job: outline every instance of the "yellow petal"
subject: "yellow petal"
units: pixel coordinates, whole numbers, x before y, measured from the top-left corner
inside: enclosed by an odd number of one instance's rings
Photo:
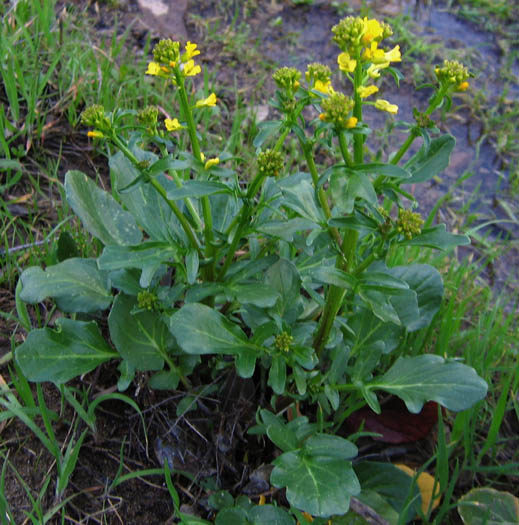
[[[359,87],[357,91],[358,91],[360,97],[362,98],[366,98],[375,93],[379,90],[377,86],[371,85],[369,86],[363,86]]]
[[[200,73],[201,72],[201,68],[199,65],[195,65],[194,60],[188,60],[184,65],[183,69],[182,71],[185,76],[194,76]]]
[[[100,131],[95,130],[93,131],[89,131],[87,132],[87,136],[93,138],[103,138],[104,136],[104,134]]]
[[[393,114],[397,114],[398,110],[398,106],[390,103],[386,100],[382,99],[377,99],[374,104],[377,109]]]
[[[203,99],[200,100],[196,102],[195,107],[202,107],[215,106],[217,102],[217,98],[215,94],[216,93],[211,93],[207,98]]]
[[[151,75],[159,75],[161,72],[161,68],[159,64],[155,62],[150,62],[146,71],[146,74]]]
[[[353,128],[357,125],[358,121],[359,120],[355,117],[351,117],[347,120],[346,124],[346,128],[349,129]]]
[[[418,477],[416,482],[421,494],[422,502],[422,511],[425,515],[431,505],[430,510],[434,509],[439,505],[441,498],[439,484],[436,484],[436,493],[433,497],[434,477],[426,472],[422,472]],[[412,477],[416,476],[416,471],[404,464],[396,464],[394,465],[407,474]],[[433,500],[432,505],[431,500]]]
[[[218,165],[220,161],[218,157],[214,158],[212,158],[207,160],[205,163],[204,167],[207,171],[208,170],[212,167]]]
[[[361,41],[365,44],[369,43],[376,39],[380,38],[383,34],[383,29],[378,20],[374,19],[368,20],[365,16],[364,21],[364,34]]]
[[[180,123],[177,118],[171,119],[167,118],[164,122],[167,130],[172,132],[177,131],[185,127],[180,124]]]
[[[385,52],[384,56],[386,61],[393,62],[401,62],[401,54],[400,49],[398,44],[394,48],[389,51]]]
[[[324,94],[328,94],[330,92],[330,88],[332,88],[331,83],[331,81],[323,82],[319,80],[316,80],[313,89],[320,92]]]
[[[348,53],[344,52],[339,54],[337,60],[340,70],[342,71],[352,73],[355,69],[357,64],[356,60],[352,59]]]
[[[191,59],[191,58],[200,54],[200,51],[196,49],[198,44],[188,41],[186,44],[185,48],[186,52],[184,57],[185,61],[187,61]]]

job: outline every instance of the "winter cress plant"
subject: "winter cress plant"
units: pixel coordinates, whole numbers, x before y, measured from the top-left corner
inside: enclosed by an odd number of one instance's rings
[[[148,371],[150,388],[190,390],[194,375],[198,384],[211,381],[215,372],[232,366],[240,377],[259,380],[275,406],[279,396],[296,404],[298,417],[287,420],[284,413],[258,407],[257,424],[250,433],[265,434],[283,452],[274,460],[270,482],[274,487],[285,488],[292,515],[301,520],[303,512],[325,521],[348,512],[352,495],[362,499],[366,490],[377,492],[374,475],[410,490],[410,478],[391,465],[355,460],[358,451],[353,441],[342,437],[341,425],[352,412],[366,404],[379,414],[379,393],[397,395],[414,414],[430,399],[453,411],[465,410],[486,395],[487,385],[470,366],[432,354],[406,356],[408,334],[428,327],[443,298],[442,277],[433,266],[415,263],[408,255],[427,248],[442,250],[469,243],[468,237],[448,233],[444,224],[431,225],[416,212],[417,204],[405,185],[426,182],[447,167],[455,138],[440,134],[431,117],[437,109],[450,107],[452,94],[467,89],[469,73],[460,63],[447,61],[435,70],[436,82],[427,86],[432,94],[424,111],[414,110],[415,123],[402,123],[408,138],[383,161],[365,160],[371,130],[363,117],[366,111],[379,111],[398,115],[398,106],[379,96],[379,77],[389,73],[398,85],[401,75],[393,66],[402,60],[399,47],[384,47],[392,28],[374,19],[348,17],[333,28],[333,39],[340,49],[337,74],[320,63],[310,64],[304,74],[293,68],[280,68],[273,77],[278,88],[272,103],[280,119],[262,123],[255,139],[257,163],[238,174],[239,160],[222,151],[217,157],[204,154],[200,145],[202,115],[219,102],[214,92],[197,98],[191,84],[200,71],[197,44],[163,40],[156,45],[146,73],[170,85],[179,112],[161,121],[157,108],[148,107],[137,113],[120,109],[108,114],[101,106],[89,106],[81,117],[91,136],[109,145],[113,193],[106,193],[80,171],[68,171],[65,181],[67,201],[91,235],[101,243],[102,253],[97,259],[69,258],[45,269],[33,266],[23,272],[17,294],[22,301],[35,304],[52,297],[64,315],[54,327],[33,329],[16,352],[16,361],[29,380],[63,383],[110,360],[119,360],[119,390],[127,389],[137,371]],[[245,524],[252,514],[281,523],[294,523],[288,511],[270,504],[259,508],[238,505],[221,511],[217,521],[226,522],[225,514],[239,516]],[[299,171],[288,173],[284,167],[284,142],[292,134],[301,150]],[[335,157],[324,167],[316,162],[317,147]],[[404,501],[390,500],[396,511],[414,517],[415,509],[403,510]],[[105,339],[98,322],[106,312],[108,327]],[[422,144],[412,156],[407,151],[418,138]]]

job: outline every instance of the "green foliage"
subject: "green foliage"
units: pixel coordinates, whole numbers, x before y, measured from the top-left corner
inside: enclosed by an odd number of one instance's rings
[[[277,394],[304,404],[317,414],[315,421],[303,416],[286,423],[280,416],[261,409],[255,433],[263,433],[284,452],[275,460],[270,483],[285,490],[294,514],[307,512],[323,519],[349,512],[351,497],[363,497],[374,505],[382,500],[399,513],[413,492],[408,482],[397,496],[381,484],[360,482],[352,462],[358,453],[354,443],[333,433],[360,399],[379,413],[378,390],[399,396],[414,413],[431,399],[454,411],[466,410],[485,397],[488,385],[469,365],[434,355],[407,355],[406,339],[430,326],[443,302],[443,278],[433,266],[404,257],[398,265],[393,262],[401,254],[424,247],[446,251],[469,242],[468,237],[446,233],[445,225],[424,225],[402,184],[427,181],[446,168],[455,140],[433,128],[408,124],[409,137],[386,162],[364,162],[365,143],[370,131],[363,119],[363,110],[374,109],[395,113],[399,109],[382,99],[370,103],[360,96],[361,88],[375,94],[373,80],[392,69],[389,63],[401,61],[398,46],[387,52],[377,45],[392,32],[388,25],[359,18],[342,24],[340,66],[353,95],[338,95],[328,82],[310,77],[310,83],[302,85],[297,70],[281,70],[274,105],[280,115],[278,122],[264,124],[254,145],[271,145],[250,168],[250,180],[239,179],[236,161],[226,150],[211,158],[205,156],[199,139],[204,116],[218,103],[214,93],[202,99],[190,88],[191,78],[201,71],[194,59],[199,53],[195,44],[161,43],[147,72],[174,87],[181,117],[143,125],[132,111],[107,111],[99,105],[86,111],[84,118],[94,126],[91,136],[109,142],[113,186],[111,195],[75,170],[66,175],[66,198],[86,230],[100,242],[102,252],[97,259],[70,258],[44,269],[29,267],[21,276],[20,300],[35,303],[52,297],[62,311],[75,317],[59,319],[57,330],[47,327],[33,330],[16,351],[16,361],[29,380],[62,383],[110,359],[119,359],[119,389],[126,389],[136,371],[155,371],[148,384],[153,388],[191,388],[190,376],[199,363],[213,359],[217,369],[233,365],[239,377],[252,378],[258,368],[274,399]],[[217,523],[291,523],[288,512],[271,505],[234,504],[219,511]],[[284,141],[291,132],[300,144],[301,162],[295,171],[286,173],[280,160]],[[423,115],[428,116],[447,102],[458,84],[441,78]],[[317,168],[314,153],[319,145],[338,153],[329,169]],[[417,137],[423,137],[424,145],[401,167],[399,163]],[[179,514],[179,500],[165,467],[166,481],[178,515],[187,522],[198,522]],[[103,337],[95,319],[107,317],[109,342]],[[316,107],[323,117],[307,122],[305,108]]]

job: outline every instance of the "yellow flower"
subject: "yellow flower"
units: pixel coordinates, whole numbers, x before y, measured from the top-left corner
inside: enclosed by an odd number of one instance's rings
[[[195,48],[197,48],[197,44],[196,43],[192,43],[188,41],[185,47],[186,52],[185,53],[182,58],[183,61],[186,62],[196,56],[200,54],[200,51]]]
[[[161,67],[158,63],[154,62],[149,62],[147,70],[145,74],[157,76],[155,75],[160,75],[162,71]]]
[[[348,73],[354,72],[357,64],[356,60],[351,58],[347,52],[339,53],[337,60],[340,70],[346,72],[350,72]]]
[[[196,102],[195,107],[204,107],[215,106],[217,102],[217,98],[215,94],[216,93],[211,93],[207,98],[203,99],[200,100]]]
[[[87,132],[87,136],[93,138],[104,138],[104,134],[100,131],[95,130],[93,131],[89,131]]]
[[[331,86],[331,81],[323,82],[320,80],[316,80],[313,89],[320,92],[324,94],[329,94],[333,89],[332,84]]]
[[[386,68],[390,65],[390,61],[384,61],[386,62],[375,64],[371,64],[367,71],[368,76],[374,79],[379,78],[380,76],[380,70]]]
[[[351,117],[347,120],[346,124],[346,128],[349,129],[353,128],[357,125],[358,121],[359,120],[355,117]]]
[[[387,100],[381,99],[377,99],[374,104],[377,109],[393,114],[397,114],[398,110],[398,106],[394,104],[389,103]]]
[[[265,505],[266,501],[266,499],[265,495],[261,494],[259,498],[258,505]]]
[[[177,118],[171,119],[167,118],[164,122],[166,129],[171,132],[174,132],[184,128],[184,126],[179,122]]]
[[[392,50],[385,52],[385,60],[389,62],[401,62],[401,54],[399,45],[396,45]]]
[[[213,158],[211,158],[206,161],[204,165],[205,170],[209,170],[210,168],[219,164],[220,163],[220,159],[217,157]],[[202,153],[201,152],[202,161],[206,160],[205,159],[205,155]]]
[[[379,91],[378,87],[373,85],[369,86],[363,86],[359,87],[357,91],[360,97],[362,98],[366,98],[375,93]]]
[[[465,81],[461,83],[460,83],[458,87],[458,90],[461,91],[466,91],[469,87],[469,82]]]
[[[378,49],[378,44],[376,41],[372,41],[370,47],[366,48],[363,54],[363,58],[370,61],[374,63],[382,63],[386,61],[384,49]]]
[[[367,44],[375,40],[381,38],[383,35],[383,28],[377,19],[372,19],[368,20],[366,16],[363,20],[364,24],[364,33],[362,37],[362,43]]]
[[[194,76],[200,73],[201,72],[201,68],[199,65],[195,65],[195,64],[194,60],[188,60],[187,63],[186,61],[182,70],[184,76]]]

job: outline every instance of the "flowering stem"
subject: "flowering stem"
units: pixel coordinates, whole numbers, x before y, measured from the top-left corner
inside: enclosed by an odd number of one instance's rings
[[[290,127],[286,127],[285,129],[279,137],[273,149],[276,152],[280,150],[286,138],[286,137],[290,131]]]
[[[311,152],[311,146],[309,142],[303,142],[300,137],[300,144],[302,149],[309,169],[312,177],[313,183],[317,193],[317,197],[327,219],[331,219],[331,212],[326,195],[322,187],[318,188],[319,177],[314,159]],[[328,230],[331,235],[339,246],[341,242],[340,234],[337,229],[333,227],[329,227]]]
[[[354,75],[354,100],[355,104],[353,110],[353,115],[359,123],[362,121],[362,100],[358,90],[362,83],[362,63],[360,55],[360,51],[357,51],[357,55],[356,57],[357,63]],[[363,160],[363,152],[364,136],[361,134],[354,134],[354,158],[355,164],[362,164]]]
[[[346,140],[345,135],[343,130],[338,130],[337,133],[341,153],[346,164],[351,167],[352,165],[351,157],[350,157]]]
[[[196,124],[195,124],[185,88],[183,76],[177,67],[174,68],[175,79],[178,87],[179,99],[183,115],[186,121],[192,149],[195,157],[199,162],[202,162],[201,150],[196,132]],[[213,257],[213,224],[210,203],[208,196],[202,196],[201,201],[202,209],[204,220],[205,254],[207,258]],[[213,281],[214,271],[214,261],[206,267],[206,278]]]

